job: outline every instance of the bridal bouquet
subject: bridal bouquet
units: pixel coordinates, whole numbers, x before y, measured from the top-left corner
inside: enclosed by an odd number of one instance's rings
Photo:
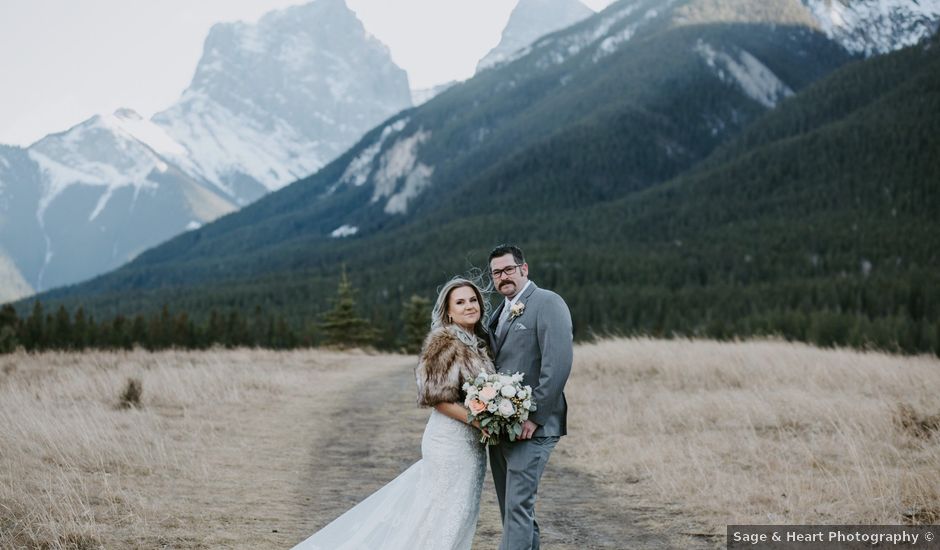
[[[467,382],[462,386],[467,395],[464,404],[468,409],[468,423],[476,419],[488,433],[483,435],[480,442],[492,445],[498,444],[500,435],[504,434],[513,442],[522,432],[522,425],[529,418],[529,413],[536,410],[536,406],[532,399],[532,389],[529,385],[522,386],[523,374],[517,373],[512,375],[480,373],[473,382]]]

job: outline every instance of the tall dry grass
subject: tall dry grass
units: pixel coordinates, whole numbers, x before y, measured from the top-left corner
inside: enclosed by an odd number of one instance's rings
[[[804,345],[770,341],[731,343],[678,340],[621,339],[580,346],[567,391],[570,405],[569,436],[560,448],[567,460],[619,485],[623,504],[666,505],[707,532],[724,533],[725,525],[739,523],[885,523],[936,522],[940,516],[940,435],[937,431],[940,412],[940,361],[935,357],[900,357],[881,353],[820,349]]]
[[[352,352],[217,350],[207,352],[113,353],[14,355],[0,357],[0,548],[279,548],[301,539],[311,526],[311,481],[319,478],[308,470],[323,457],[319,442],[329,438],[354,402],[393,391],[403,407],[412,402],[411,357]],[[902,357],[774,342],[721,343],[702,341],[623,339],[578,346],[569,385],[569,434],[558,446],[548,468],[564,466],[587,471],[600,480],[606,494],[592,506],[621,506],[644,511],[656,528],[721,535],[730,523],[893,523],[937,521],[940,508],[940,361],[933,357]],[[378,455],[350,457],[369,465],[398,447],[383,444],[401,435],[420,439],[420,411],[384,419],[391,434],[371,434],[369,424],[354,427],[370,443],[352,451]],[[120,406],[130,379],[141,381],[140,407]],[[377,378],[392,386],[361,391]]]
[[[223,546],[233,542],[192,532],[195,525],[208,522],[218,525],[252,521],[253,501],[266,491],[274,493],[273,502],[285,502],[311,442],[317,437],[317,422],[300,423],[290,415],[328,414],[339,405],[337,391],[361,380],[390,359],[356,353],[237,351],[52,354],[16,354],[0,358],[0,548],[90,549],[126,547],[126,540],[136,540],[140,547]],[[122,396],[131,378],[142,382],[141,407],[121,407]],[[277,429],[284,429],[277,444],[269,445],[264,439]],[[249,460],[266,462],[261,476]],[[232,528],[235,540],[243,531]]]

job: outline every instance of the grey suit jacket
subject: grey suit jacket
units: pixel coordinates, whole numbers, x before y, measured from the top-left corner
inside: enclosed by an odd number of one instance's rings
[[[563,390],[570,373],[573,357],[573,341],[572,324],[569,310],[563,299],[554,292],[538,288],[533,281],[517,302],[526,304],[523,313],[509,321],[509,326],[502,339],[496,339],[496,328],[505,300],[493,314],[489,322],[490,339],[495,358],[497,372],[507,374],[520,373],[524,375],[523,384],[533,387],[533,396],[537,409],[529,418],[540,426],[533,435],[537,437],[566,435],[567,404]]]

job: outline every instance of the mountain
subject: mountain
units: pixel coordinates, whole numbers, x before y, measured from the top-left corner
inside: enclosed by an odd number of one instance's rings
[[[900,47],[913,45],[933,35],[937,30],[940,17],[940,0],[803,0],[804,5],[809,8],[826,34],[839,42],[850,52],[867,56],[890,52]]]
[[[342,0],[319,0],[265,15],[257,24],[230,23],[213,26],[191,84],[177,104],[147,120],[129,108],[93,117],[62,133],[48,136],[27,148],[0,147],[0,251],[6,275],[0,275],[0,295],[10,298],[84,280],[122,265],[142,251],[184,231],[194,229],[318,169],[357,140],[365,131],[411,103],[406,74],[392,62],[387,48],[369,35]]]
[[[175,234],[201,225],[235,209],[234,205],[224,197],[191,177],[166,158],[182,149],[158,127],[127,108],[110,115],[94,117],[62,133],[47,136],[26,149],[6,148],[0,150],[0,178],[3,184],[4,224],[0,242],[29,286],[39,290],[89,278],[103,271],[117,268],[129,258]]]
[[[569,26],[594,14],[592,10],[578,0],[520,0],[512,12],[506,26],[503,31],[499,44],[487,53],[478,63],[476,73],[506,61],[515,52],[527,46],[542,36]]]
[[[357,145],[314,175],[267,196],[248,207],[148,251],[123,268],[82,285],[44,294],[48,302],[89,307],[98,317],[156,311],[162,304],[203,317],[211,310],[262,308],[284,314],[298,327],[310,323],[326,306],[343,266],[358,287],[366,314],[385,328],[385,344],[394,341],[400,304],[413,293],[428,295],[448,276],[484,264],[487,249],[509,239],[526,248],[534,280],[567,296],[580,337],[605,331],[722,336],[772,333],[825,344],[867,344],[908,351],[940,350],[937,192],[939,91],[937,40],[885,56],[857,59],[823,33],[811,12],[799,2],[696,0],[674,3],[623,1],[580,23],[536,41],[514,59],[450,89],[420,107],[396,115],[368,133]]]
[[[4,253],[0,255],[0,302],[11,302],[32,294],[33,290],[23,277],[16,266],[7,255]]]
[[[393,114],[411,105],[407,74],[392,62],[388,48],[369,34],[343,0],[317,0],[310,3],[272,12],[262,17],[257,24],[235,23],[216,24],[210,32],[192,82],[178,103],[152,119],[186,150],[182,159],[174,159],[191,174],[214,185],[241,206],[273,190],[312,173],[354,144],[368,129]]]
[[[223,280],[293,269],[322,268],[326,249],[343,248],[339,239],[363,239],[421,221],[490,214],[495,194],[508,202],[523,201],[531,211],[568,209],[625,196],[686,171],[778,102],[849,60],[843,49],[812,28],[811,15],[796,1],[779,3],[777,8],[745,2],[731,13],[743,22],[727,22],[724,10],[708,9],[709,3],[623,0],[589,19],[536,41],[512,60],[453,87],[418,108],[402,112],[370,131],[358,144],[313,176],[265,197],[249,207],[141,255],[125,269],[91,283],[84,289],[128,289],[181,284],[221,284]],[[592,151],[584,155],[584,143],[592,143]]]

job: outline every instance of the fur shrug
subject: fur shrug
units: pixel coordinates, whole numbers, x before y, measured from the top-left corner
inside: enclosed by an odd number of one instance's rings
[[[464,382],[471,381],[481,372],[494,373],[495,368],[484,347],[475,349],[461,340],[454,331],[461,329],[449,326],[433,329],[425,339],[415,372],[418,389],[418,406],[432,406],[444,402],[462,402],[462,386]]]

